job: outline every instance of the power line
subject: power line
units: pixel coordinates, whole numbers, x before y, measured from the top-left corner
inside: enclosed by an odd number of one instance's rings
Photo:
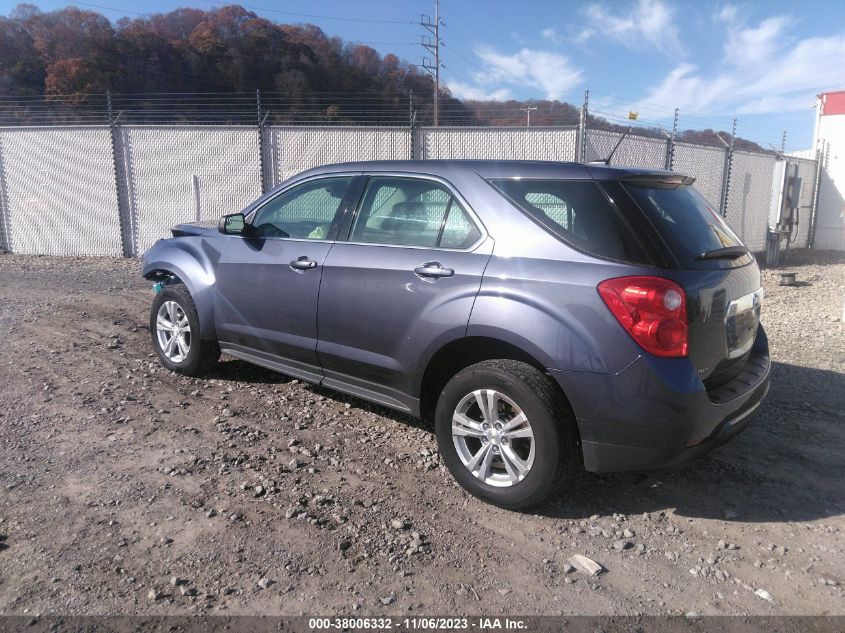
[[[700,127],[722,127],[728,130],[732,125],[733,115],[720,114],[706,115],[682,112],[681,119],[682,126],[688,121]],[[651,117],[670,120],[673,116],[674,108],[669,108],[664,105],[660,105],[623,96],[608,95],[604,96],[618,102],[625,101],[639,105],[649,105],[648,111],[661,111],[667,113]],[[766,135],[770,135],[774,138],[780,138],[782,131],[755,124],[740,123],[742,128]]]
[[[145,17],[149,17],[155,14],[138,12],[120,8],[112,7],[104,5],[82,2],[78,0],[74,0],[70,6],[78,5],[123,13]]]
[[[125,14],[143,17],[151,17],[157,14],[140,12],[130,10],[106,5],[84,2],[78,0],[74,0],[71,5],[78,5]],[[385,46],[416,46],[417,42],[397,41],[377,41],[355,40],[347,40],[343,43],[352,44],[359,44]],[[406,22],[374,20],[365,20],[351,19],[349,20],[391,24],[398,23],[406,24]],[[244,5],[237,5],[250,9],[284,14],[288,12],[252,7]],[[293,14],[296,15],[307,15],[305,14]],[[313,16],[316,17],[325,17],[323,16]]]
[[[488,72],[488,69],[485,69],[469,57],[453,47],[449,47],[449,51],[456,54],[466,62],[481,72]],[[512,77],[517,86],[524,84],[524,78],[518,76],[504,68],[499,68],[499,70]],[[511,85],[511,89],[517,94],[530,99],[535,97],[530,95],[522,88],[513,88]],[[456,32],[454,28],[444,24],[444,26],[456,35],[456,40],[463,43],[467,39]],[[478,54],[473,51],[474,54]]]
[[[414,20],[389,20],[381,19],[359,18],[343,17],[314,14],[294,12],[248,5],[237,5],[255,11],[260,11],[284,15],[289,15],[297,17],[302,17],[335,21],[362,23],[401,24],[414,24]],[[214,4],[227,4],[214,0],[202,0]]]

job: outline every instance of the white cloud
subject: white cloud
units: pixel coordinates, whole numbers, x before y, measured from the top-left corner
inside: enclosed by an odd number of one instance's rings
[[[779,51],[757,69],[754,80],[743,84],[739,92],[741,96],[749,96],[779,94],[787,94],[799,92],[814,94],[824,89],[841,88],[845,77],[842,70],[845,57],[845,33],[833,36],[809,38],[792,45],[786,51]],[[763,74],[758,73],[762,68]]]
[[[541,33],[542,37],[546,40],[553,43],[560,43],[562,40],[561,36],[557,32],[554,28],[549,27],[542,30]]]
[[[526,89],[542,93],[543,97],[549,99],[560,99],[582,82],[582,70],[574,65],[568,57],[556,53],[528,48],[522,48],[513,54],[503,53],[490,46],[481,46],[473,50],[484,68],[473,75],[471,82],[451,80],[446,83],[456,98],[480,100],[492,99],[497,100],[506,100],[514,98],[514,92],[525,94]]]
[[[547,99],[559,99],[582,82],[582,72],[566,56],[545,51],[524,48],[513,54],[500,53],[491,47],[482,47],[475,50],[476,55],[486,64],[486,70],[476,74],[475,79],[480,86],[520,86],[542,91]]]
[[[717,20],[725,25],[723,59],[706,69],[686,63],[678,64],[636,105],[646,111],[653,104],[668,108],[679,107],[682,113],[719,115],[736,114],[763,114],[801,111],[809,107],[816,93],[824,89],[841,87],[843,79],[842,62],[845,57],[845,33],[797,40],[789,35],[787,28],[791,21],[788,16],[771,16],[753,25],[747,25],[734,5],[726,5],[716,15]]]
[[[575,40],[582,44],[594,37],[605,35],[619,41],[632,48],[640,46],[645,41],[664,53],[675,55],[682,53],[678,30],[674,22],[674,9],[662,0],[639,0],[628,13],[622,13],[615,9],[608,10],[603,4],[590,4],[583,10],[586,23]]]
[[[634,106],[634,110],[649,111],[652,104],[668,108],[679,107],[683,113],[708,112],[714,109],[729,96],[731,89],[735,88],[735,80],[729,75],[724,75],[712,77],[703,76],[695,65],[682,63],[670,71],[660,84],[650,90],[642,102]]]
[[[808,111],[816,105],[814,96],[811,96],[811,93],[786,96],[780,95],[769,95],[754,99],[737,107],[735,113],[739,115],[750,114],[769,114],[777,112],[795,112],[804,110]]]
[[[452,95],[458,99],[467,100],[488,100],[505,101],[512,98],[511,91],[507,88],[503,88],[495,89],[491,91],[483,87],[475,86],[460,81],[448,80],[447,85]]]
[[[724,22],[729,23],[733,22],[737,17],[739,12],[737,6],[730,4],[725,4],[716,15],[717,20]]]
[[[784,16],[776,16],[764,20],[755,27],[740,27],[735,24],[736,17],[732,18],[728,28],[728,32],[724,47],[725,58],[736,66],[748,66],[757,65],[770,59],[774,52],[784,43],[784,31],[790,21]]]

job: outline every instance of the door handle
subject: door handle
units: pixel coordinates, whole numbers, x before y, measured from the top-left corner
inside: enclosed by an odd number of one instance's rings
[[[294,260],[290,261],[289,265],[292,269],[297,270],[308,270],[317,267],[317,262],[309,259],[307,256],[302,256]]]
[[[454,269],[449,268],[445,268],[438,262],[427,262],[420,266],[414,268],[414,273],[418,276],[425,278],[429,278],[452,277],[454,274]]]

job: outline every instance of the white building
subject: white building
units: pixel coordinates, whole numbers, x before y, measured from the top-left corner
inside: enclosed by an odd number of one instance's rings
[[[817,116],[815,130],[816,148],[820,149],[823,157],[823,162],[820,175],[814,248],[821,250],[830,249],[845,250],[845,90],[823,93],[818,96]]]

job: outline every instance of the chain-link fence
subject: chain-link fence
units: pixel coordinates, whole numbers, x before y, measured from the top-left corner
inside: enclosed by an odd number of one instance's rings
[[[369,160],[398,160],[410,158],[412,138],[410,127],[379,127],[273,126],[264,129],[265,163],[267,167],[267,182],[273,186],[307,169],[327,164]]]
[[[718,148],[687,143],[677,142],[674,146],[674,154],[672,169],[677,172],[694,177],[696,187],[715,208],[719,208],[723,195],[723,187],[726,151]]]
[[[257,129],[248,127],[122,126],[117,134],[117,155],[121,175],[120,190],[128,254],[139,254],[167,232],[168,227],[180,222],[218,219],[224,213],[238,211],[261,194],[259,137]]]
[[[586,136],[586,161],[593,161],[604,160],[612,154],[610,163],[617,166],[650,168],[655,169],[666,169],[669,165],[669,157],[670,145],[667,138],[655,138],[603,130],[589,130]]]
[[[91,127],[0,127],[0,249],[21,253],[71,255],[139,255],[178,222],[214,219],[242,208],[266,190],[308,168],[324,164],[362,160],[431,159],[467,159],[575,161],[581,151],[587,161],[608,159],[611,165],[673,170],[696,178],[696,186],[755,252],[764,250],[772,197],[780,193],[774,180],[776,153],[758,153],[674,141],[667,135],[644,136],[604,130],[567,127],[497,128],[465,127],[416,128],[409,126],[353,127],[237,125],[119,125]],[[794,245],[807,246],[813,208],[816,161],[786,157],[797,166],[803,184]]]
[[[730,181],[726,209],[726,220],[742,239],[745,244],[753,251],[761,251],[765,249],[772,189],[772,183],[775,155],[757,154],[747,152],[735,151],[732,156]]]
[[[483,128],[474,127],[432,128],[427,127],[418,129],[415,140],[415,157],[422,159],[468,159],[572,161],[576,160],[577,128],[550,128],[546,127],[520,128],[503,128],[499,127]]]
[[[69,127],[65,128],[0,128],[0,208],[8,250],[18,253],[60,255],[122,255],[121,230],[117,201],[117,188],[108,127]]]

